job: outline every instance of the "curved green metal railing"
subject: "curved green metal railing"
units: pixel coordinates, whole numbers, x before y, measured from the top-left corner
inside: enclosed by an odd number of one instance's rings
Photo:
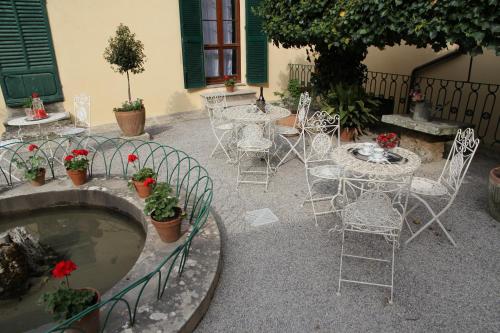
[[[171,185],[187,215],[191,228],[186,240],[158,264],[155,269],[130,284],[125,288],[110,297],[51,328],[48,333],[63,332],[68,328],[76,329],[72,325],[93,311],[100,310],[103,320],[101,324],[101,333],[105,330],[113,311],[121,306],[125,307],[129,326],[133,326],[136,320],[138,308],[147,286],[156,281],[156,298],[161,300],[164,295],[175,266],[179,265],[178,274],[182,275],[192,242],[207,221],[213,194],[213,183],[206,169],[199,164],[196,160],[185,153],[172,147],[155,142],[138,140],[126,140],[119,138],[109,138],[102,136],[82,136],[84,137],[62,138],[13,143],[0,147],[0,186],[14,186],[15,177],[20,178],[20,172],[16,169],[14,160],[26,161],[31,154],[27,148],[30,144],[35,144],[40,148],[34,153],[46,158],[48,175],[54,179],[65,174],[63,163],[64,157],[74,149],[87,148],[90,152],[89,157],[90,163],[88,171],[90,176],[103,175],[107,178],[119,176],[127,181],[134,171],[128,162],[128,154],[134,154],[138,156],[139,167],[150,167],[157,172],[157,181],[167,182]]]

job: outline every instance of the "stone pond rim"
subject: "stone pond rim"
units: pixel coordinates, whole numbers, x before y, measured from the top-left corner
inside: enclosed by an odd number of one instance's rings
[[[107,299],[123,289],[134,281],[144,276],[145,272],[151,271],[186,238],[184,234],[177,243],[166,244],[162,242],[147,217],[143,214],[144,202],[138,199],[134,192],[128,189],[126,182],[120,178],[107,179],[95,177],[87,183],[77,188],[73,187],[68,179],[58,179],[36,189],[27,183],[0,193],[0,213],[7,214],[35,209],[43,203],[43,207],[84,203],[89,206],[102,207],[112,207],[140,222],[146,233],[145,245],[138,259],[130,271],[113,287],[103,295],[103,299]],[[185,270],[191,272],[178,277],[174,274],[169,282],[169,294],[176,296],[182,302],[168,302],[168,297],[159,302],[152,296],[156,293],[156,288],[151,295],[146,293],[140,301],[142,312],[138,313],[133,330],[144,331],[161,329],[163,333],[172,332],[192,332],[201,320],[208,308],[217,286],[222,267],[221,252],[221,239],[215,215],[210,213],[204,227],[192,242],[190,253]],[[111,330],[121,328],[127,321],[126,317],[112,315],[115,319],[108,323],[107,328]],[[50,329],[54,324],[42,326],[32,332],[44,332]],[[167,314],[159,319],[158,313]],[[192,299],[193,291],[198,296]]]

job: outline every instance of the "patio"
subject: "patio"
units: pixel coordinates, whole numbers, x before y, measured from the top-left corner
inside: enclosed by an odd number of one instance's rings
[[[217,290],[207,313],[196,331],[203,332],[242,331],[247,332],[276,331],[300,332],[363,331],[473,331],[492,332],[500,329],[498,296],[494,292],[500,288],[498,260],[500,235],[498,224],[487,212],[487,175],[490,169],[500,162],[498,155],[483,151],[478,152],[453,206],[443,218],[446,228],[451,231],[458,245],[455,249],[437,228],[425,232],[408,245],[402,244],[396,255],[395,294],[394,305],[387,305],[388,292],[381,288],[351,285],[342,288],[342,296],[336,296],[340,247],[340,236],[336,233],[327,233],[333,221],[322,217],[317,228],[309,206],[301,207],[302,200],[307,192],[303,165],[297,158],[285,164],[271,180],[267,194],[259,185],[246,185],[235,191],[236,169],[219,154],[214,158],[207,157],[215,144],[208,119],[202,114],[193,112],[169,118],[167,126],[157,125],[165,119],[150,120],[148,128],[155,133],[155,141],[168,144],[184,150],[205,165],[214,181],[214,200],[212,206],[219,218],[223,248],[223,269]],[[268,207],[279,218],[278,222],[255,227],[245,221],[246,212]],[[421,165],[416,175],[437,178],[443,166],[444,161]],[[380,279],[381,264],[369,264],[362,273]],[[377,252],[387,248],[374,236],[373,249]],[[402,242],[408,238],[408,230],[403,229]],[[369,237],[363,237],[364,245],[368,244]]]

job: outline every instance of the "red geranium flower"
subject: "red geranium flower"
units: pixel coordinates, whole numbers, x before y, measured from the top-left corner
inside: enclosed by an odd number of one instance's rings
[[[224,80],[229,80],[229,76],[227,75],[225,75],[224,78]]]
[[[72,272],[77,269],[77,267],[75,263],[70,260],[65,261],[63,260],[59,262],[58,262],[52,271],[52,276],[56,278],[62,278],[72,274]]]
[[[31,96],[33,98],[38,98],[39,97],[38,93],[34,92],[33,92]]]
[[[34,144],[30,144],[28,147],[28,151],[32,152],[33,151],[36,149],[38,149],[38,146]]]
[[[138,156],[133,154],[129,154],[128,157],[128,162],[131,163],[135,162],[138,158]]]
[[[89,151],[85,149],[81,149],[79,152],[79,155],[87,156],[89,153]]]
[[[144,186],[149,186],[155,184],[156,181],[153,178],[149,177],[145,179],[143,183]]]
[[[69,155],[65,157],[65,161],[70,161],[75,157],[73,155]]]

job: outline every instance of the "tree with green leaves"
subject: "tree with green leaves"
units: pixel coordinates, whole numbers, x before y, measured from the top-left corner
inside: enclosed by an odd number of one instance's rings
[[[314,60],[316,68],[313,80],[314,87],[321,93],[325,93],[341,82],[350,85],[361,84],[367,68],[361,63],[366,56],[368,47],[373,46],[381,48],[403,43],[420,47],[430,46],[436,51],[447,48],[451,44],[457,44],[462,52],[474,55],[482,53],[483,48],[492,48],[500,56],[500,6],[498,0],[415,0],[411,1],[395,0],[311,0],[304,1],[279,0],[261,0],[261,4],[254,11],[263,18],[263,29],[274,44],[285,48],[296,47],[307,47],[309,60]]]
[[[144,47],[141,41],[135,39],[135,34],[131,32],[127,26],[120,24],[117,29],[114,37],[110,37],[108,41],[109,44],[104,53],[104,58],[110,63],[113,70],[121,74],[126,73],[128,86],[128,100],[130,105],[132,103],[130,85],[129,71],[135,75],[144,71],[144,64],[146,57],[143,51]]]

